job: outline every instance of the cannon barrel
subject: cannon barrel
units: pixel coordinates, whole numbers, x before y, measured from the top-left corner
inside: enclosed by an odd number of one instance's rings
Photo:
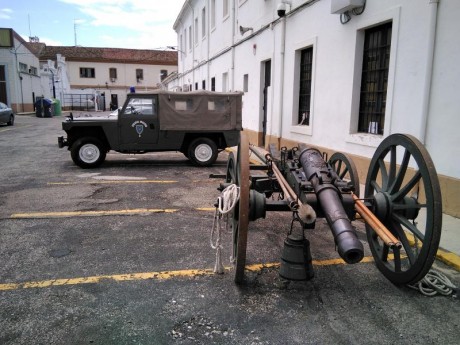
[[[341,195],[338,189],[334,186],[333,181],[334,176],[318,150],[310,148],[307,148],[300,153],[300,162],[308,180],[310,181],[324,213],[327,221],[331,229],[339,254],[344,261],[350,264],[360,262],[364,255],[364,249],[355,232],[341,202]]]

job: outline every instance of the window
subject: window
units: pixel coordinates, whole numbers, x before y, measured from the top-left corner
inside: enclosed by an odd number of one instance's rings
[[[299,125],[309,125],[310,121],[310,113],[311,93],[312,73],[313,51],[313,47],[309,47],[300,51],[300,74],[299,99],[298,122]]]
[[[243,77],[243,90],[244,92],[248,92],[248,74],[245,74]]]
[[[160,80],[162,81],[167,77],[168,73],[168,71],[163,69],[163,70],[160,71]]]
[[[179,37],[179,52],[182,52],[183,50],[183,37],[182,33]],[[182,54],[179,54],[179,58],[182,58]]]
[[[80,78],[95,78],[95,70],[94,68],[90,68],[82,67],[84,68],[80,68]]]
[[[116,79],[117,79],[117,69],[115,68],[109,68],[109,76],[112,82],[113,81]]]
[[[29,73],[33,75],[38,75],[38,71],[37,67],[31,66],[29,70]]]
[[[124,110],[124,115],[152,115],[156,114],[156,98],[130,98],[129,102]]]
[[[192,26],[189,26],[189,51],[193,50],[192,49]]]
[[[212,77],[211,80],[211,91],[215,91],[215,77]]]
[[[26,64],[19,62],[19,71],[22,72],[26,73],[28,72],[28,68],[27,64]]]
[[[175,110],[183,111],[192,110],[193,108],[193,99],[188,99],[184,100],[176,100],[175,103]]]
[[[198,82],[196,82],[195,85],[195,90],[198,90]]]
[[[211,0],[210,9],[210,13],[211,19],[210,17],[211,23],[210,22],[211,29],[214,29],[215,27],[215,0]]]
[[[205,90],[206,88],[206,81],[204,80],[202,80],[202,89]]]
[[[228,90],[228,73],[226,72],[222,74],[222,92],[227,92]]]
[[[202,10],[202,38],[203,40],[206,36],[206,10],[205,6]]]
[[[223,18],[226,18],[229,14],[229,1],[227,0],[223,0]]]
[[[213,111],[218,111],[220,112],[225,111],[226,107],[226,101],[223,99],[216,99],[214,100],[209,100],[208,103],[208,110]]]
[[[386,100],[391,44],[392,22],[365,30],[363,57],[362,75],[361,80],[359,113],[358,132],[363,132],[375,134],[383,134],[386,105]]]
[[[198,44],[198,18],[195,18],[195,22],[194,29],[195,29],[194,34],[195,38],[194,36],[195,44]]]
[[[187,50],[187,29],[185,29],[184,32],[184,39],[183,43],[184,41],[183,49],[181,49],[184,53],[184,55]],[[182,38],[181,36],[181,40],[182,42]]]
[[[143,74],[143,69],[136,69],[136,79],[138,82],[144,79]]]

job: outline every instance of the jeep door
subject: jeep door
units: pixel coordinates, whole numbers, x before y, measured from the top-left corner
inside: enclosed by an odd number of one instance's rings
[[[158,143],[159,128],[158,113],[158,101],[156,95],[144,95],[140,94],[131,96],[121,110],[119,114],[120,145],[122,150],[123,149],[146,150],[153,149],[152,145]]]

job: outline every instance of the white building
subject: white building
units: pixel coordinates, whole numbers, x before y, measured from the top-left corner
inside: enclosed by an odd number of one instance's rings
[[[365,180],[370,159],[379,143],[388,135],[394,133],[406,133],[414,135],[424,143],[432,156],[442,185],[445,212],[460,217],[460,164],[456,163],[460,152],[458,134],[460,119],[456,98],[460,87],[460,65],[457,61],[460,54],[460,2],[456,0],[226,0],[186,0],[174,24],[178,37],[179,65],[177,78],[167,84],[170,89],[203,89],[219,91],[244,91],[243,125],[253,144],[264,145],[271,142],[292,147],[299,142],[310,144],[328,152],[337,151],[350,153],[359,167],[361,182]],[[345,6],[359,4],[354,9]],[[348,11],[342,14],[330,13]]]
[[[37,56],[28,47],[27,42],[11,28],[0,28],[0,102],[7,104],[12,108],[14,112],[29,112],[34,110],[34,101],[36,97],[41,95],[41,88],[39,70],[39,61]]]

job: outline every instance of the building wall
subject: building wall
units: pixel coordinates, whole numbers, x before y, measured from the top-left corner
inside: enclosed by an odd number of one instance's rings
[[[27,49],[22,41],[14,37],[14,47],[10,48],[0,48],[0,64],[5,66],[7,96],[7,104],[11,106],[14,112],[26,112],[33,111],[33,95],[39,96],[41,89],[39,71],[39,63],[38,58]],[[24,64],[24,70],[19,70],[19,64]]]
[[[118,94],[118,101],[120,106],[124,103],[127,93],[129,93],[130,87],[135,87],[136,91],[147,91],[161,87],[161,77],[160,79],[161,70],[166,70],[168,74],[178,70],[176,65],[157,65],[135,64],[98,62],[67,61],[68,73],[72,91],[78,90],[83,92],[87,89],[90,93],[94,90],[106,93],[107,107],[109,102],[111,94]],[[95,68],[95,78],[82,78],[80,75],[80,68]],[[111,80],[109,72],[110,68],[115,68],[117,71],[117,79]],[[136,69],[143,69],[143,79],[138,81],[136,78]]]
[[[255,144],[262,145],[264,63],[271,61],[271,78],[267,96],[267,121],[265,142],[306,143],[326,150],[347,152],[358,158],[362,177],[366,175],[369,162],[376,148],[385,137],[393,133],[409,133],[420,139],[431,154],[443,186],[443,195],[458,195],[460,191],[460,164],[452,164],[452,159],[460,154],[456,131],[460,124],[455,100],[460,81],[460,66],[456,61],[460,51],[460,23],[456,19],[460,13],[460,2],[452,0],[440,0],[439,5],[429,0],[367,0],[364,14],[351,16],[349,23],[341,24],[339,15],[331,13],[331,0],[293,1],[284,18],[280,19],[277,14],[278,1],[272,0],[259,1],[229,0],[229,17],[222,17],[222,1],[216,1],[215,27],[210,24],[212,0],[187,0],[173,27],[178,34],[179,50],[186,50],[179,55],[178,78],[169,84],[171,89],[198,82],[200,89],[202,80],[206,80],[206,89],[211,90],[211,78],[215,78],[216,91],[231,90],[242,91],[246,73],[249,87],[243,98],[243,125]],[[357,128],[365,29],[392,21],[391,46],[384,129],[383,135],[357,132]],[[313,63],[311,97],[311,119],[309,127],[296,125],[299,99],[299,78],[300,50],[313,46]],[[193,34],[197,28],[199,40],[191,45],[180,40],[190,32],[191,26]],[[451,197],[448,202],[451,213],[460,215],[460,204],[457,197]],[[202,8],[206,8],[207,31],[202,38]],[[240,26],[252,29],[240,32]],[[433,52],[429,42],[435,42]]]

